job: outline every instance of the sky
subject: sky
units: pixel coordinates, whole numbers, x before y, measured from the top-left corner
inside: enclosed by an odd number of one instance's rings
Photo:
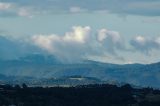
[[[0,58],[7,59],[15,58],[33,53],[40,53],[48,55],[53,55],[59,58],[60,60],[68,62],[75,62],[87,59],[110,63],[126,64],[135,63],[152,63],[160,61],[160,0],[84,0],[86,1],[78,0],[0,0],[0,51],[1,55]]]

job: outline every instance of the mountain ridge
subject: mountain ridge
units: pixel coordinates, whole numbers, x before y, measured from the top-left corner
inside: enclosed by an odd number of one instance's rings
[[[60,61],[55,57],[49,56],[45,56],[38,54],[39,55],[35,54],[34,55],[28,56],[14,60],[1,60],[0,63],[1,70],[0,73],[1,74],[8,76],[20,76],[25,77],[46,78],[57,78],[71,76],[75,76],[77,75],[85,77],[90,77],[97,78],[101,80],[108,81],[108,80],[113,81],[130,83],[136,85],[159,87],[160,87],[160,62],[156,63],[148,64],[126,64],[122,65],[109,63],[102,63],[94,61],[88,60],[86,60],[80,63],[70,64],[72,63],[67,63],[67,64]]]

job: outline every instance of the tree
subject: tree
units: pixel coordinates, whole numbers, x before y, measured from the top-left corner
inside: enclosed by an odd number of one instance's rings
[[[26,84],[24,82],[22,85],[22,88],[26,89],[27,88],[28,88]]]

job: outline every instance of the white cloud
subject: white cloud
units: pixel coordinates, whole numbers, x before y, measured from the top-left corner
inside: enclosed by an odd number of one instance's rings
[[[132,41],[131,39],[130,44],[138,51],[139,51],[143,53],[150,54],[150,51],[151,53],[153,49],[159,49],[160,47],[160,37],[152,38],[147,38],[142,36],[139,36],[135,37]]]
[[[134,38],[130,40],[132,41],[125,42],[125,40],[117,31],[113,31],[106,29],[100,29],[95,33],[93,33],[92,28],[88,26],[83,27],[81,26],[75,26],[73,27],[72,27],[71,31],[66,32],[64,35],[52,34],[37,34],[32,36],[29,42],[42,50],[46,53],[47,52],[56,56],[61,60],[63,61],[72,62],[80,61],[84,59],[88,59],[109,62],[107,61],[115,62],[124,63],[128,61],[138,62],[133,58],[135,56],[138,56],[134,58],[136,58],[140,56],[142,59],[139,60],[145,60],[146,57],[147,57],[152,59],[154,54],[160,51],[160,37],[151,38],[149,37],[141,36],[137,36]],[[130,54],[134,52],[134,56],[130,58]],[[142,58],[141,55],[145,57],[145,58]]]
[[[5,10],[9,9],[12,5],[9,3],[4,3],[0,2],[0,10]]]
[[[33,15],[33,12],[35,12],[31,7],[27,7],[23,6],[25,7],[15,4],[17,3],[10,3],[4,2],[0,2],[0,15],[3,16],[18,16],[32,18],[33,17],[32,13]]]
[[[158,37],[155,39],[155,43],[160,46],[160,37]]]
[[[138,36],[134,39],[138,44],[143,45],[145,45],[147,41],[147,39],[142,36]]]
[[[121,37],[118,32],[106,30],[106,29],[99,30],[97,36],[96,34],[92,34],[91,28],[88,26],[84,27],[78,26],[76,26],[72,28],[72,31],[68,32],[66,32],[64,36],[54,34],[48,35],[34,35],[32,38],[33,43],[44,50],[46,50],[50,53],[55,55],[61,59],[62,61],[62,59],[66,61],[72,62],[73,61],[78,61],[82,59],[86,59],[92,56],[98,56],[107,55],[116,57],[116,53],[117,49],[122,49],[120,45],[123,45],[121,39],[122,41]],[[118,55],[117,56],[119,59]]]
[[[36,45],[40,46],[42,48],[46,49],[48,51],[52,51],[53,47],[52,49],[52,40],[53,42],[55,38],[56,40],[56,36],[54,35],[45,36],[43,35],[39,35],[37,36],[33,36],[32,39]]]
[[[101,41],[102,41],[110,37],[113,43],[119,43],[117,42],[121,41],[121,37],[119,33],[115,31],[111,31],[106,29],[102,29],[98,31],[98,40]]]
[[[118,49],[121,50],[125,49],[124,41],[118,32],[114,31],[111,31],[106,29],[102,29],[98,31],[98,41],[101,42],[101,43],[106,50],[110,53],[112,53],[116,54],[116,52],[114,52]]]
[[[57,56],[61,59],[67,60],[68,61],[72,61],[79,60],[79,59],[84,57],[91,49],[87,43],[89,41],[90,31],[90,27],[83,27],[77,26],[79,27],[73,27],[71,32],[66,32],[64,36],[56,35],[57,34],[45,35],[36,35],[32,37],[32,39],[36,45],[40,47],[45,50],[46,50],[50,53],[52,53]],[[88,48],[89,50],[87,50]]]
[[[90,35],[90,31],[91,31],[90,27],[87,26],[83,28],[84,27],[78,26],[71,28],[74,30],[71,32],[67,32],[64,37],[64,39],[63,37],[64,41],[73,42],[85,43],[88,38]]]
[[[70,12],[73,13],[77,13],[86,12],[88,10],[84,9],[83,9],[79,7],[73,6],[75,7],[70,7]]]
[[[18,39],[22,41],[20,42],[24,42],[27,44],[37,48],[41,50],[43,50],[43,54],[47,52],[56,56],[63,61],[69,62],[73,62],[80,61],[83,59],[97,60],[103,62],[124,63],[130,62],[131,61],[135,63],[138,62],[146,63],[150,61],[147,60],[153,61],[157,60],[160,50],[160,36],[152,38],[152,37],[141,36],[137,36],[126,43],[129,43],[126,45],[125,41],[121,35],[116,31],[112,31],[107,29],[103,29],[97,30],[97,33],[93,33],[92,29],[88,26],[84,27],[80,26],[74,26],[71,31],[66,32],[64,35],[52,34],[47,35],[43,34],[38,34],[31,36],[31,39],[27,37],[28,38],[20,38]],[[23,51],[31,50],[21,47],[24,49]],[[1,47],[3,47],[7,46],[3,44],[3,46]],[[12,40],[14,40],[13,37]],[[134,48],[129,48],[132,47]]]
[[[32,11],[26,8],[20,8],[19,11],[17,11],[18,16],[26,17],[30,18],[34,17],[33,16],[30,11]]]

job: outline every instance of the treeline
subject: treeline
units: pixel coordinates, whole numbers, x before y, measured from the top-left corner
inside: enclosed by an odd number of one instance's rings
[[[115,85],[104,84],[100,85],[85,85],[74,87],[46,87],[47,88],[39,87],[29,87],[28,88],[26,84],[21,85],[23,86],[15,85],[16,86],[7,85],[0,85],[0,106],[160,106],[160,92],[159,90],[155,90],[151,88],[135,89],[133,88],[128,84],[118,87]]]

